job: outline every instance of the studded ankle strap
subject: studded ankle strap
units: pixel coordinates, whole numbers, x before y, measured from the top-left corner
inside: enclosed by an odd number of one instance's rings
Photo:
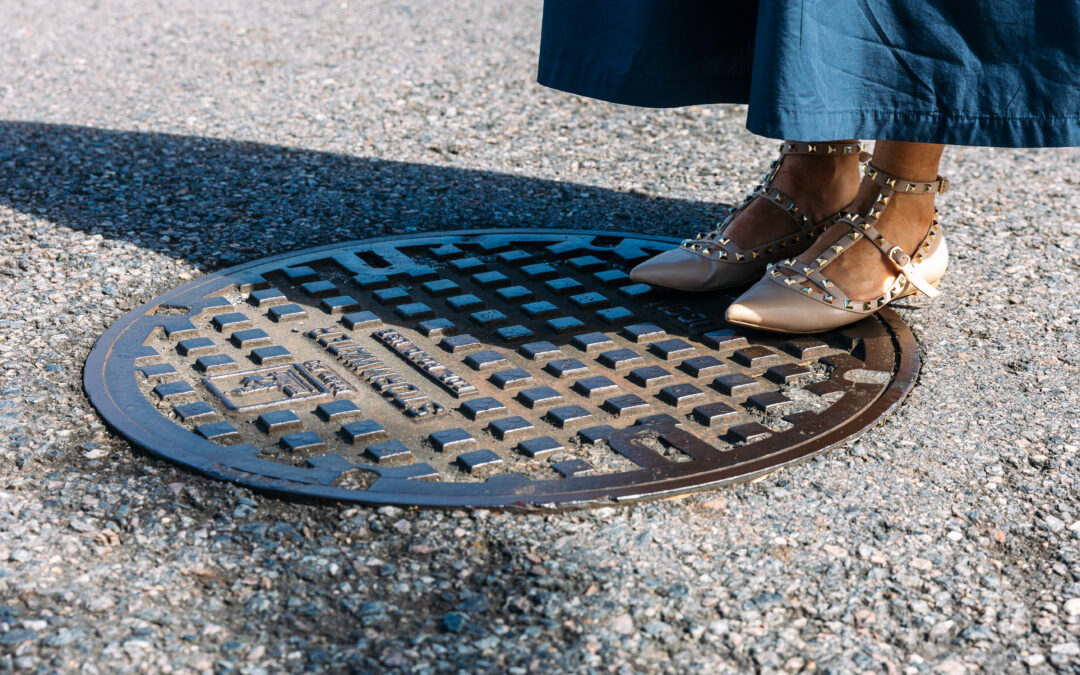
[[[861,163],[870,160],[871,154],[865,151],[863,142],[839,143],[785,141],[780,144],[781,155],[807,155],[835,157],[857,154]]]
[[[864,170],[865,175],[880,186],[883,195],[890,196],[895,193],[910,194],[946,193],[951,185],[947,179],[939,175],[935,181],[927,182],[921,182],[911,181],[894,176],[879,169],[868,162]]]

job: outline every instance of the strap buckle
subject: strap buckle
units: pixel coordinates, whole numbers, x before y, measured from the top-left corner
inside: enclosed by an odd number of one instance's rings
[[[909,264],[911,260],[910,256],[899,247],[894,245],[888,252],[887,255],[891,261],[901,268]]]

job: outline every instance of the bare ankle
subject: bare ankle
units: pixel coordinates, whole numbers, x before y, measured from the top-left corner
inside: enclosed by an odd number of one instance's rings
[[[873,163],[876,167],[887,173],[910,181],[929,182],[936,180],[940,161],[944,145],[881,140],[875,144]]]
[[[859,165],[858,157],[841,157],[835,158],[808,156],[791,156],[778,172],[773,182],[806,206],[816,219],[821,219],[850,203],[857,193],[859,185]]]

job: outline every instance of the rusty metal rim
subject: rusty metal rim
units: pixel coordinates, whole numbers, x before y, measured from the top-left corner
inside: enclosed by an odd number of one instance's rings
[[[109,426],[145,451],[217,479],[227,480],[264,492],[292,498],[317,498],[361,503],[437,507],[477,507],[527,511],[593,507],[661,498],[750,480],[802,462],[860,436],[895,410],[915,384],[920,364],[917,344],[909,328],[894,312],[886,308],[878,312],[875,319],[884,323],[890,334],[898,361],[894,363],[893,376],[885,390],[868,406],[842,425],[799,444],[736,466],[657,480],[654,485],[643,483],[603,489],[603,497],[596,497],[596,489],[562,493],[551,501],[525,501],[510,494],[455,496],[356,491],[313,483],[298,486],[294,480],[288,489],[275,489],[265,476],[221,468],[227,462],[228,449],[191,435],[191,439],[205,450],[197,453],[170,442],[151,429],[155,426],[173,424],[142,398],[142,406],[127,407],[113,396],[107,371],[117,343],[135,322],[176,297],[213,285],[238,272],[284,260],[310,256],[351,246],[364,246],[387,240],[401,241],[402,235],[391,236],[334,244],[263,258],[222,270],[173,289],[145,303],[118,319],[99,339],[85,361],[83,384],[89,398]],[[409,245],[423,245],[424,239],[518,233],[507,229],[480,229],[418,234]],[[602,231],[575,231],[575,236],[634,237],[659,243],[677,243],[676,239],[645,234]],[[520,231],[520,236],[566,234],[565,230],[546,228]],[[139,410],[152,414],[147,424],[140,422]],[[129,370],[130,384],[135,387],[134,372]]]

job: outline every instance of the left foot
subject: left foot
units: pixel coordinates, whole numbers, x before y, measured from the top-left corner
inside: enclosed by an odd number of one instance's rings
[[[761,277],[767,264],[801,252],[833,221],[839,208],[850,201],[857,191],[859,163],[867,157],[858,141],[829,141],[812,143],[784,141],[779,158],[762,181],[717,229],[686,241],[678,248],[664,252],[636,266],[630,273],[631,279],[657,286],[686,291],[712,291],[743,285]]]

